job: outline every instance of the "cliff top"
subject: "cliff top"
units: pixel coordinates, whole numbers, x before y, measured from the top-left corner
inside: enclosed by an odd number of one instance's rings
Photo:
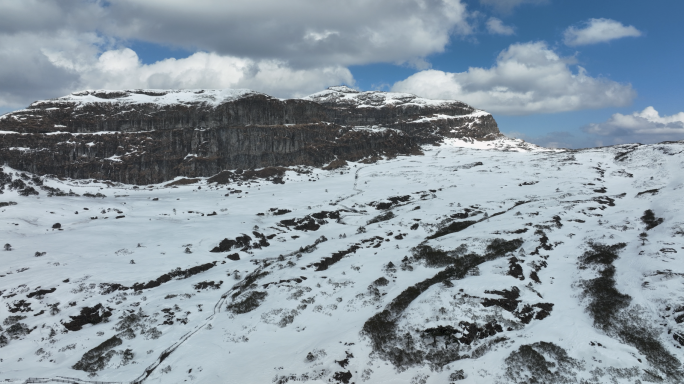
[[[129,89],[127,90],[85,90],[72,93],[68,95],[53,99],[36,101],[25,109],[16,111],[0,116],[0,120],[4,119],[17,112],[22,113],[37,109],[59,108],[60,105],[82,105],[94,103],[105,103],[129,105],[154,104],[159,105],[176,105],[180,104],[191,105],[208,105],[214,107],[244,98],[254,96],[272,97],[263,93],[247,89],[190,89],[186,90],[156,89]],[[339,106],[355,106],[359,108],[379,108],[393,106],[447,107],[470,108],[477,116],[490,115],[487,112],[475,109],[462,102],[453,100],[437,100],[422,98],[413,94],[376,91],[359,91],[346,86],[334,86],[327,89],[296,100],[303,100],[323,104]]]
[[[413,94],[377,91],[359,91],[346,86],[333,86],[323,91],[315,93],[302,99],[308,100],[323,104],[352,105],[359,107],[373,107],[377,108],[387,106],[411,105],[418,106],[437,106],[456,105],[460,107],[470,107],[466,104],[455,100],[439,100],[423,98]]]

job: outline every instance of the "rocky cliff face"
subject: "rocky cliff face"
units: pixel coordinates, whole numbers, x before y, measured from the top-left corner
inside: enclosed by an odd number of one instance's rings
[[[491,115],[460,102],[422,99],[414,95],[378,92],[359,92],[346,87],[332,87],[327,90],[301,99],[280,100],[261,93],[245,90],[162,91],[157,90],[85,91],[56,99],[35,102],[27,108],[0,117],[0,161],[16,169],[73,178],[92,178],[138,184],[157,183],[179,176],[210,176],[223,170],[298,165],[322,166],[336,159],[349,160],[417,153],[421,144],[437,142],[447,137],[468,137],[477,140],[490,140],[501,135]]]

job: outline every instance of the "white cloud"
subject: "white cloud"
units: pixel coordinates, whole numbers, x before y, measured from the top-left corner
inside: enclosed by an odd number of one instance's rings
[[[510,13],[514,8],[523,4],[543,4],[548,2],[548,0],[480,0],[480,4],[491,6],[499,12],[504,13]]]
[[[507,35],[511,35],[515,34],[514,27],[504,25],[500,19],[494,17],[490,17],[486,22],[486,26],[489,33],[494,34]]]
[[[106,44],[105,40],[93,33],[83,33],[79,34],[65,31],[58,31],[51,33],[44,32],[36,33],[17,33],[9,35],[0,33],[0,91],[0,106],[14,108],[26,106],[30,102],[40,98],[61,96],[74,90],[79,80],[77,69],[57,65],[50,59],[50,55],[61,55],[70,57],[72,62],[80,62],[97,57],[99,46]]]
[[[176,0],[113,0],[0,0],[0,108],[23,106],[34,100],[63,95],[82,87],[111,88],[134,87],[248,87],[278,96],[295,96],[319,90],[326,85],[355,82],[347,66],[381,62],[402,64],[419,69],[431,68],[425,57],[443,51],[453,36],[473,33],[466,7],[460,0],[351,0],[347,1],[273,0],[232,1],[198,0],[191,2]],[[187,58],[142,65],[133,51],[124,49],[129,41],[139,41],[186,49],[196,53]]]
[[[606,122],[595,124],[589,124],[581,129],[588,133],[608,137],[606,138],[614,144],[631,142],[652,143],[666,141],[684,140],[684,112],[680,112],[669,116],[661,116],[651,105],[640,112],[635,112],[630,115],[625,115],[618,113],[614,114]]]
[[[560,57],[543,42],[532,42],[521,44],[514,44],[499,54],[496,64],[490,68],[470,67],[467,72],[451,73],[435,70],[422,71],[394,84],[391,90],[401,92],[408,92],[435,99],[457,99],[490,112],[511,115],[521,115],[537,113],[548,113],[629,105],[637,94],[629,84],[621,84],[607,79],[590,77],[582,67],[574,65],[574,59]],[[572,67],[578,68],[573,72]]]
[[[350,0],[346,1],[276,0],[229,1],[197,0],[190,2],[183,0],[120,0],[109,4],[98,28],[108,35],[213,52],[223,55],[261,59],[277,59],[287,61],[296,67],[339,65],[345,66],[381,62],[405,63],[444,50],[452,35],[466,35],[472,32],[466,7],[460,0]]]
[[[151,64],[142,64],[134,51],[128,48],[105,51],[97,58],[83,62],[70,61],[68,57],[58,54],[50,57],[55,66],[67,69],[78,68],[78,87],[91,89],[95,88],[112,89],[137,88],[189,89],[196,88],[246,88],[258,90],[277,97],[292,97],[303,96],[320,90],[331,85],[346,83],[351,85],[355,82],[349,69],[339,66],[330,66],[307,69],[293,69],[286,62],[272,59],[255,60],[222,55],[214,53],[198,52],[186,58],[180,59],[167,59]]]
[[[617,21],[603,18],[597,19],[592,18],[587,21],[579,28],[572,26],[567,29],[564,33],[564,43],[569,46],[576,46],[600,43],[609,41],[625,37],[640,37],[642,33],[633,26],[626,26]]]

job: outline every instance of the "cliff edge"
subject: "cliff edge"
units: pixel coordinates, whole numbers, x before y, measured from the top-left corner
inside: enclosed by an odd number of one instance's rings
[[[262,93],[241,89],[217,90],[161,90],[83,91],[55,99],[34,102],[27,108],[0,116],[0,161],[8,166],[38,174],[52,174],[60,177],[101,179],[136,184],[159,183],[179,176],[194,177],[215,175],[223,170],[301,165],[322,166],[336,160],[357,160],[419,153],[420,144],[436,143],[446,138],[470,138],[476,140],[490,140],[501,136],[492,115],[457,101],[424,99],[411,94],[370,91],[361,92],[340,85],[300,99],[278,99]]]

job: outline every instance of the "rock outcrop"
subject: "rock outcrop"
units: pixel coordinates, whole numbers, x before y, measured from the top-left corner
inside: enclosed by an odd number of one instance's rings
[[[430,100],[407,94],[376,92],[359,92],[346,87],[333,87],[301,99],[282,100],[249,90],[227,90],[165,91],[161,90],[83,91],[56,99],[34,102],[28,108],[0,116],[0,161],[14,168],[38,174],[51,174],[63,177],[101,179],[137,184],[159,183],[180,176],[194,177],[214,175],[225,169],[244,169],[277,166],[303,165],[322,166],[336,159],[355,161],[365,158],[418,153],[420,144],[434,143],[448,137],[490,140],[500,136],[496,123],[490,114],[457,101]]]

